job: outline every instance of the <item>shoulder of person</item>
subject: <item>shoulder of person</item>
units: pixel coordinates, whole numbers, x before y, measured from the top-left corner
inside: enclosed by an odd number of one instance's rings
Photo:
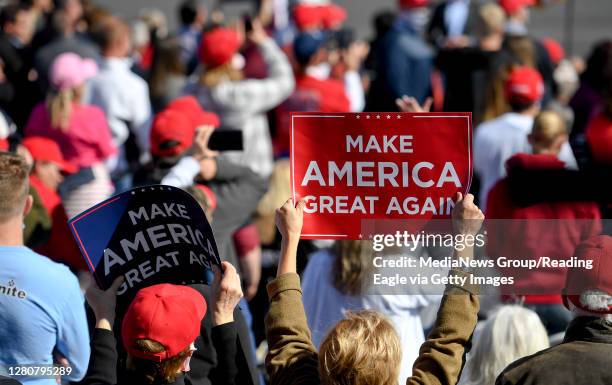
[[[304,273],[304,277],[309,276],[313,276],[319,277],[321,274],[321,272],[326,272],[331,271],[332,266],[335,258],[330,249],[326,248],[315,252],[310,255]]]
[[[526,383],[527,377],[533,380],[539,379],[544,380],[544,379],[552,381],[554,379],[550,375],[550,370],[554,367],[553,362],[557,363],[558,354],[564,350],[566,344],[560,344],[525,357],[520,358],[507,366],[501,373],[498,378],[502,378],[506,381],[502,383]],[[528,383],[540,383],[537,381]]]
[[[70,286],[77,281],[76,277],[66,265],[53,261],[48,257],[37,253],[32,250],[28,249],[31,261],[37,264],[37,266],[31,266],[34,272],[42,272],[48,282],[49,282],[55,287],[66,286]]]

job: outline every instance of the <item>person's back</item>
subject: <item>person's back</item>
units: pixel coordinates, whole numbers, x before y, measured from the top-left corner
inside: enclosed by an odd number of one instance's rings
[[[454,112],[459,111],[472,111],[475,123],[479,123],[485,108],[486,87],[481,86],[487,81],[496,65],[503,40],[505,17],[502,9],[494,3],[487,3],[477,8],[475,25],[477,45],[458,48],[444,48],[440,50],[436,59],[436,66],[444,74],[445,83],[444,111]]]
[[[522,385],[579,384],[600,385],[612,383],[612,372],[609,368],[610,357],[612,353],[612,282],[609,274],[601,274],[602,271],[609,272],[611,267],[612,237],[605,235],[601,235],[591,238],[577,247],[574,258],[581,263],[590,263],[598,268],[591,269],[577,268],[569,270],[563,294],[565,306],[571,311],[575,317],[567,329],[562,343],[556,346],[519,360],[509,365],[497,378],[496,385]]]
[[[542,385],[549,384],[584,384],[595,385],[612,383],[612,373],[608,369],[610,358],[612,354],[612,336],[601,332],[610,329],[610,325],[606,326],[592,318],[584,317],[571,323],[565,334],[573,337],[567,338],[560,344],[519,360],[508,366],[497,380],[495,385],[524,384]]]
[[[481,183],[479,198],[483,207],[487,207],[486,202],[487,196],[490,190],[499,179],[505,176],[505,162],[513,155],[519,153],[529,152],[529,145],[526,138],[530,131],[533,123],[533,117],[512,112],[510,112],[499,117],[499,118],[483,123],[477,127],[474,144],[474,168],[480,179]]]
[[[105,113],[114,143],[119,149],[119,157],[114,168],[111,172],[113,179],[119,190],[128,188],[131,183],[131,175],[140,165],[140,161],[146,158],[149,148],[149,138],[152,113],[148,84],[131,70],[132,61],[129,57],[131,46],[130,28],[123,20],[110,16],[99,22],[91,32],[102,48],[102,57],[99,73],[89,81],[87,92],[83,99],[85,103],[95,105],[101,108]]]
[[[19,156],[0,152],[0,191],[3,199],[0,205],[0,365],[4,373],[9,366],[30,364],[35,365],[53,365],[54,353],[66,357],[73,371],[65,379],[77,381],[84,376],[89,358],[89,339],[83,297],[76,277],[63,265],[53,262],[47,258],[35,253],[23,245],[22,224],[22,216],[28,212],[33,200],[28,196],[27,167],[24,159]],[[55,378],[31,378],[23,380],[25,384],[55,384]]]
[[[36,253],[24,246],[0,246],[0,342],[0,362],[4,365],[24,365],[28,364],[45,365],[53,364],[52,352],[56,347],[69,361],[73,372],[68,378],[77,381],[85,372],[89,355],[89,342],[84,307],[84,300],[77,280],[67,267]],[[35,383],[53,383],[49,381],[25,381],[26,384]]]
[[[496,310],[483,324],[481,328],[477,328],[473,338],[473,347],[469,355],[459,385],[493,385],[496,377],[508,364],[516,360],[549,347],[549,342],[546,330],[536,313],[517,305],[505,305]]]
[[[42,136],[53,140],[58,143],[67,161],[78,167],[90,167],[106,160],[109,156],[114,155],[116,151],[110,137],[104,113],[98,107],[76,103],[72,104],[71,115],[68,126],[64,129],[52,126],[51,115],[45,103],[41,103],[34,108],[25,130],[26,136]]]
[[[427,20],[423,16],[425,9],[422,1],[405,1],[401,12],[398,16],[392,29],[387,33],[382,42],[383,47],[381,64],[383,71],[378,76],[377,81],[383,81],[385,91],[379,95],[380,100],[373,108],[378,111],[396,111],[395,99],[407,95],[414,96],[421,104],[431,92],[431,74],[433,67],[433,51],[427,44],[421,36],[422,29],[426,26],[418,24],[420,20]]]
[[[540,103],[544,94],[544,86],[541,75],[533,69],[528,67],[516,67],[510,73],[505,82],[505,97],[512,108],[512,112],[508,112],[493,120],[485,122],[477,127],[474,142],[474,168],[481,181],[479,197],[482,206],[486,207],[486,201],[489,192],[496,182],[506,175],[505,162],[514,154],[532,152],[526,136],[531,132],[535,117],[540,109]],[[576,168],[576,161],[569,144],[564,143],[557,158],[564,161],[568,168]]]
[[[515,154],[506,163],[508,177],[497,182],[488,195],[487,218],[497,220],[489,222],[487,249],[488,254],[493,256],[511,258],[518,256],[524,259],[535,260],[542,256],[549,256],[554,260],[562,260],[571,258],[577,245],[586,239],[601,232],[601,216],[598,205],[594,202],[544,202],[525,206],[514,201],[508,187],[508,180],[522,173],[538,170],[562,170],[566,165],[556,157],[567,142],[568,136],[564,121],[560,115],[552,111],[544,111],[536,117],[533,130],[528,138],[534,154]],[[562,267],[550,267],[521,271],[510,268],[500,268],[501,273],[515,278],[512,292],[520,294],[523,302],[537,312],[551,335],[564,331],[570,320],[570,314],[563,308],[560,293],[564,285],[568,268]],[[529,184],[521,187],[529,190]]]

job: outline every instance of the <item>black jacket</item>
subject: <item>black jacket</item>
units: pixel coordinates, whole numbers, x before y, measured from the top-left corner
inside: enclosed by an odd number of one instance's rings
[[[2,376],[0,376],[0,385],[21,385],[21,382],[17,381],[17,380]]]
[[[546,385],[550,384],[563,385],[579,385],[583,384],[594,385],[607,385],[612,384],[612,373],[609,366],[612,353],[612,326],[601,318],[589,317],[579,317],[571,322],[566,332],[564,340],[561,344],[521,359],[513,363],[504,370],[497,379],[496,385]]]
[[[251,384],[250,374],[245,362],[240,346],[237,340],[237,334],[234,322],[222,325],[213,328],[211,334],[212,343],[217,355],[217,365],[209,372],[209,377],[213,385],[222,385]],[[87,374],[80,384],[87,385],[116,385],[120,384],[131,385],[139,385],[138,379],[128,372],[122,374],[118,369],[118,356],[115,337],[113,332],[105,329],[94,329],[91,345],[91,355]],[[185,385],[185,374],[177,376],[176,381],[172,385]]]

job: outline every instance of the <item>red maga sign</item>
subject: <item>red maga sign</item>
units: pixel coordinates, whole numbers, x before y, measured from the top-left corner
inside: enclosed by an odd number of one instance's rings
[[[292,113],[291,118],[291,181],[294,201],[305,198],[306,205],[302,237],[312,239],[362,239],[362,220],[401,219],[439,219],[449,217],[454,204],[452,199],[456,192],[468,193],[472,175],[472,130],[470,113],[351,113],[335,114],[313,113]]]

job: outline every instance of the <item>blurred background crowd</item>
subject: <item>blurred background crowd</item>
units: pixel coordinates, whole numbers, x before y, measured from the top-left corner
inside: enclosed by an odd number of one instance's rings
[[[254,366],[261,363],[266,349],[263,324],[267,304],[265,284],[275,271],[281,239],[274,226],[274,211],[289,195],[289,112],[457,111],[473,113],[475,182],[471,187],[488,219],[588,219],[589,229],[558,229],[570,235],[560,247],[571,256],[577,244],[606,227],[599,222],[610,214],[608,187],[599,185],[612,166],[612,32],[601,27],[572,23],[577,7],[604,12],[612,8],[606,1],[498,0],[402,0],[387,4],[344,1],[341,5],[325,0],[263,0],[251,2],[182,0],[151,8],[151,2],[113,2],[86,0],[7,0],[0,10],[0,150],[21,153],[31,165],[30,183],[35,205],[25,222],[25,243],[35,251],[69,267],[77,276],[87,269],[66,223],[68,219],[114,194],[136,186],[162,182],[189,190],[199,201],[212,223],[222,257],[238,267],[245,294],[242,308]],[[300,242],[299,272],[304,271],[304,299],[315,343],[349,309],[366,307],[386,311],[399,328],[404,350],[404,380],[433,317],[427,310],[437,307],[436,298],[419,295],[377,299],[363,294],[359,284],[370,269],[364,242]],[[467,371],[465,383],[488,384],[510,361],[546,347],[567,325],[571,318],[561,305],[561,295],[523,297],[487,318],[473,359],[487,360],[498,346],[517,347],[480,377]],[[563,285],[565,271],[561,269],[546,277]],[[519,326],[502,336],[497,324]],[[557,196],[563,185],[572,187],[572,196]],[[373,33],[360,23],[368,17]],[[492,245],[503,249],[503,239]],[[543,279],[535,274],[525,280]],[[524,195],[542,190],[536,197]]]

